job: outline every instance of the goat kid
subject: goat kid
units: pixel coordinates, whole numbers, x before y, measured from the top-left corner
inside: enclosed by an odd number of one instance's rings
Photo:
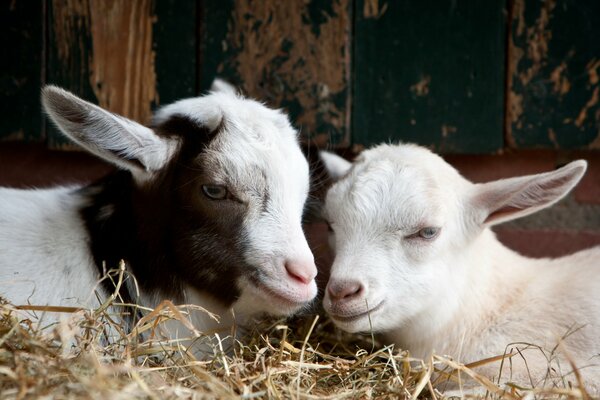
[[[427,358],[434,352],[470,363],[520,349],[527,363],[519,355],[503,362],[504,370],[500,371],[500,360],[479,369],[486,375],[527,385],[542,385],[563,374],[572,382],[577,381],[565,356],[570,357],[593,389],[600,380],[600,340],[600,246],[557,259],[533,259],[522,256],[502,245],[489,228],[494,225],[531,214],[555,203],[568,193],[583,176],[587,165],[585,161],[575,161],[555,171],[479,184],[470,183],[441,158],[424,148],[408,144],[378,146],[363,152],[352,165],[334,154],[321,153],[328,170],[339,180],[328,190],[324,212],[333,232],[331,239],[336,254],[324,299],[324,307],[337,326],[349,332],[382,332],[384,339],[410,351],[413,356]]]
[[[105,269],[117,268],[121,259],[137,280],[141,293],[139,300],[142,305],[154,307],[164,299],[201,306],[228,319],[232,308],[238,322],[263,313],[280,316],[291,314],[306,306],[316,295],[316,267],[300,224],[309,186],[308,165],[299,147],[297,134],[284,114],[235,93],[235,88],[217,80],[210,95],[182,100],[159,109],[150,128],[109,112],[52,85],[42,90],[43,105],[50,118],[65,135],[88,151],[116,165],[121,169],[91,185],[28,190],[0,188],[0,295],[14,304],[75,306],[88,308],[99,305],[93,291]],[[215,329],[217,325],[206,313],[196,312],[191,320],[199,330]],[[115,290],[112,283],[97,288],[103,297]],[[133,299],[135,291],[130,279],[125,295]],[[229,333],[232,320],[219,324]]]

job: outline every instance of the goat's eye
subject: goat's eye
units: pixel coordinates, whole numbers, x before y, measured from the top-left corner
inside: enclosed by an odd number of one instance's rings
[[[431,227],[426,227],[420,230],[419,229],[418,235],[419,237],[427,240],[431,240],[437,236],[439,232],[439,228]]]
[[[431,240],[438,236],[440,229],[441,228],[433,227],[425,227],[414,233],[407,236],[405,237],[408,239],[418,239]]]
[[[222,200],[226,198],[228,194],[228,190],[225,186],[217,185],[203,185],[202,188],[203,193],[209,198],[215,200]]]

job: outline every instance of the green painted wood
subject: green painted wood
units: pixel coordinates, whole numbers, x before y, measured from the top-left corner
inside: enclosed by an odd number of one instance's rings
[[[224,60],[231,59],[237,53],[227,44],[228,24],[232,23],[231,18],[235,6],[233,0],[201,0],[200,5],[199,16],[200,32],[199,55],[199,87],[201,92],[207,92],[216,76],[228,80],[231,84],[240,85],[240,78],[231,62],[224,62]]]
[[[43,4],[41,0],[28,2],[18,1],[5,1],[0,4],[0,46],[2,53],[0,60],[0,100],[2,115],[0,119],[0,140],[14,140],[39,141],[43,139],[40,106],[40,90],[42,74],[43,18]]]
[[[419,143],[443,152],[493,152],[503,147],[505,22],[503,1],[458,0],[436,1],[431,0],[417,1],[409,0],[381,1],[356,0],[354,41],[352,133],[353,143],[363,146],[381,142],[399,140]]]
[[[508,92],[508,140],[512,146],[520,148],[545,147],[565,149],[582,148],[600,148],[600,41],[600,0],[559,0],[533,1],[515,0],[511,12],[510,76]]]
[[[243,0],[203,0],[201,4],[200,87],[202,91],[208,90],[213,79],[219,76],[242,88],[244,93],[265,102],[270,106],[283,108],[289,113],[294,124],[300,128],[304,138],[309,138],[323,146],[334,144],[349,145],[350,59],[350,39],[352,0],[293,0],[289,1],[269,0],[250,2]]]
[[[156,55],[155,60],[159,101],[161,105],[168,104],[180,99],[197,95],[198,91],[197,77],[198,71],[197,59],[198,15],[198,6],[196,1],[155,0],[154,7],[154,13],[157,17],[153,27],[154,47]]]

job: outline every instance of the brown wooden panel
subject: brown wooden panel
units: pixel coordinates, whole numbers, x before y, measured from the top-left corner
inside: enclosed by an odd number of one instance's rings
[[[50,10],[50,33],[48,82],[62,86],[91,101],[109,110],[143,123],[149,122],[153,105],[158,102],[155,66],[155,52],[153,48],[153,24],[158,20],[153,11],[153,2],[149,0],[52,0]],[[49,142],[52,147],[65,147],[66,140],[55,130],[49,137]],[[192,50],[190,56],[194,59],[195,55]]]
[[[180,2],[173,0],[52,0],[49,7],[49,54],[48,81],[60,85],[109,110],[143,123],[148,123],[153,109],[157,105],[197,94],[197,63],[197,3],[192,1]],[[48,137],[51,147],[70,147],[65,139],[54,129]]]
[[[300,127],[304,135],[312,138],[323,145],[328,142],[348,144],[350,91],[349,86],[349,71],[351,12],[351,2],[347,0],[316,0],[308,1],[300,0],[284,1],[276,0],[254,1],[239,0],[235,1],[207,0],[202,3],[202,21],[203,25],[201,75],[202,89],[207,90],[215,76],[221,76],[241,86],[246,93],[276,107],[284,107],[292,116],[296,125]]]

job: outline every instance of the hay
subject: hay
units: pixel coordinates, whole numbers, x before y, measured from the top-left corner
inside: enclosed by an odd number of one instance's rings
[[[560,398],[583,399],[588,397],[585,392],[576,388],[527,389],[509,385],[501,387],[466,366],[445,357],[435,356],[428,360],[416,360],[390,346],[382,347],[371,337],[341,333],[324,317],[307,316],[284,321],[262,322],[240,340],[231,341],[221,335],[198,332],[186,318],[191,309],[201,309],[196,306],[176,306],[166,300],[154,310],[137,308],[143,315],[131,333],[123,331],[113,310],[131,310],[118,302],[118,296],[113,296],[96,310],[59,307],[16,307],[7,303],[0,305],[0,399],[46,398],[59,399],[89,398],[94,399],[195,399],[212,398],[337,399],[356,398],[407,399],[426,398],[439,399],[448,396],[433,387],[444,379],[476,382],[480,398]],[[189,328],[190,338],[166,339],[156,333],[160,326],[174,318]],[[197,359],[186,349],[186,344],[198,339],[211,339],[212,348],[204,359]],[[62,322],[46,326],[37,322],[38,318],[58,312],[67,317]],[[466,392],[456,391],[452,393],[466,396]],[[483,360],[480,364],[497,360]]]

